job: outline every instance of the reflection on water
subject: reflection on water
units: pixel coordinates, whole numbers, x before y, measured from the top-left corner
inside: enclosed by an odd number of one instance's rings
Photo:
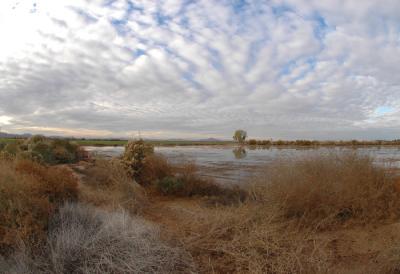
[[[247,156],[246,149],[243,147],[237,147],[232,150],[232,151],[236,159],[243,159]]]
[[[360,147],[356,148],[348,147],[323,147],[315,148],[293,147],[270,147],[262,149],[256,149],[248,147],[244,148],[228,146],[177,146],[175,147],[156,147],[154,152],[164,154],[172,163],[181,163],[187,161],[195,161],[199,167],[199,171],[202,176],[213,178],[222,183],[234,183],[239,184],[262,171],[263,167],[277,159],[286,159],[300,157],[306,157],[311,155],[320,153],[345,152],[354,151],[360,154],[373,156],[377,164],[392,167],[400,168],[400,147]],[[124,149],[123,147],[85,147],[90,152],[100,155],[113,157],[121,155]]]

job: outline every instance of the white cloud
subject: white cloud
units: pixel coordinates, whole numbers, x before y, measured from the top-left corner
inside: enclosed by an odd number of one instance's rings
[[[397,74],[400,69],[400,4],[397,0],[341,1],[314,1],[298,0],[250,1],[240,6],[241,1],[129,1],[125,0],[107,1],[60,0],[14,1],[5,0],[0,3],[0,114],[8,119],[0,120],[8,131],[21,132],[39,130],[57,134],[74,134],[78,131],[93,135],[122,136],[140,130],[149,136],[229,136],[236,127],[246,128],[254,136],[293,138],[396,138],[400,131],[400,120],[396,118],[400,104],[400,80]],[[390,106],[394,112],[378,116],[374,111],[381,106]]]
[[[8,116],[2,115],[0,115],[0,126],[5,125],[9,125],[11,122],[12,118]]]

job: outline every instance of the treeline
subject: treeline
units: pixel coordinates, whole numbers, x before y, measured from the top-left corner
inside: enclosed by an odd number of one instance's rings
[[[400,145],[400,139],[390,140],[374,140],[370,141],[352,140],[343,140],[337,141],[329,140],[327,141],[309,140],[264,140],[249,139],[245,144],[252,146],[375,146],[396,145]]]

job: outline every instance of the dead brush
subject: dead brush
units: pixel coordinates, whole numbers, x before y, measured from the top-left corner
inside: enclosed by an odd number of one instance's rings
[[[173,167],[165,157],[159,154],[152,154],[145,158],[141,174],[137,179],[138,183],[145,186],[151,186],[153,183],[166,177],[173,176],[175,172]]]
[[[68,170],[55,167],[46,167],[30,161],[25,160],[21,161],[2,161],[0,163],[0,253],[6,253],[17,248],[21,242],[31,248],[35,248],[44,240],[46,233],[49,219],[59,206],[66,201],[70,201],[76,199],[77,195],[77,183]]]
[[[59,205],[67,201],[73,201],[77,200],[78,194],[78,182],[71,171],[63,167],[53,166],[45,166],[29,160],[18,160],[15,166],[16,171],[27,176],[31,177],[36,180],[37,183],[33,185],[33,192],[40,197],[42,195],[48,197],[51,203]]]
[[[284,161],[278,161],[270,165],[264,176],[254,186],[251,192],[253,199],[259,203],[278,205],[282,210],[282,217],[288,220],[297,220],[300,226],[318,227],[322,229],[326,229],[336,224],[350,225],[352,223],[364,224],[375,222],[394,220],[400,218],[400,193],[395,190],[396,178],[386,169],[376,166],[371,158],[353,153],[334,154],[310,156],[306,158]]]
[[[270,165],[264,177],[259,179],[249,190],[249,198],[239,206],[221,207],[205,210],[188,221],[191,233],[181,236],[200,268],[200,272],[207,273],[334,273],[336,256],[329,237],[324,237],[329,229],[354,225],[363,227],[371,223],[384,223],[399,220],[400,208],[400,197],[394,186],[396,178],[386,170],[375,165],[370,157],[353,154],[331,154],[327,155],[318,155],[290,161],[278,161]],[[385,257],[379,257],[382,261],[380,271],[397,271],[398,263],[397,248]]]
[[[271,207],[268,211],[253,204],[243,204],[238,207],[222,207],[207,211],[191,220],[187,220],[191,227],[192,234],[184,236],[185,245],[195,259],[201,273],[327,273],[331,267],[332,255],[326,248],[328,241],[319,238],[313,229],[299,231],[297,227],[290,223],[276,222],[276,218],[279,214],[279,209]]]
[[[122,207],[133,213],[137,213],[142,211],[143,207],[147,204],[147,200],[145,190],[138,184],[129,175],[124,166],[118,159],[107,160],[105,159],[96,159],[95,163],[82,171],[84,183],[81,187],[80,198],[85,201],[97,206],[108,207],[115,209]]]

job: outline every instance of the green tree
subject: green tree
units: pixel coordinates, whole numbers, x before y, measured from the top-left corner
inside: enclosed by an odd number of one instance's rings
[[[245,140],[247,136],[247,132],[243,130],[239,129],[240,130],[236,130],[234,133],[233,139],[237,142],[241,144],[244,143]]]

